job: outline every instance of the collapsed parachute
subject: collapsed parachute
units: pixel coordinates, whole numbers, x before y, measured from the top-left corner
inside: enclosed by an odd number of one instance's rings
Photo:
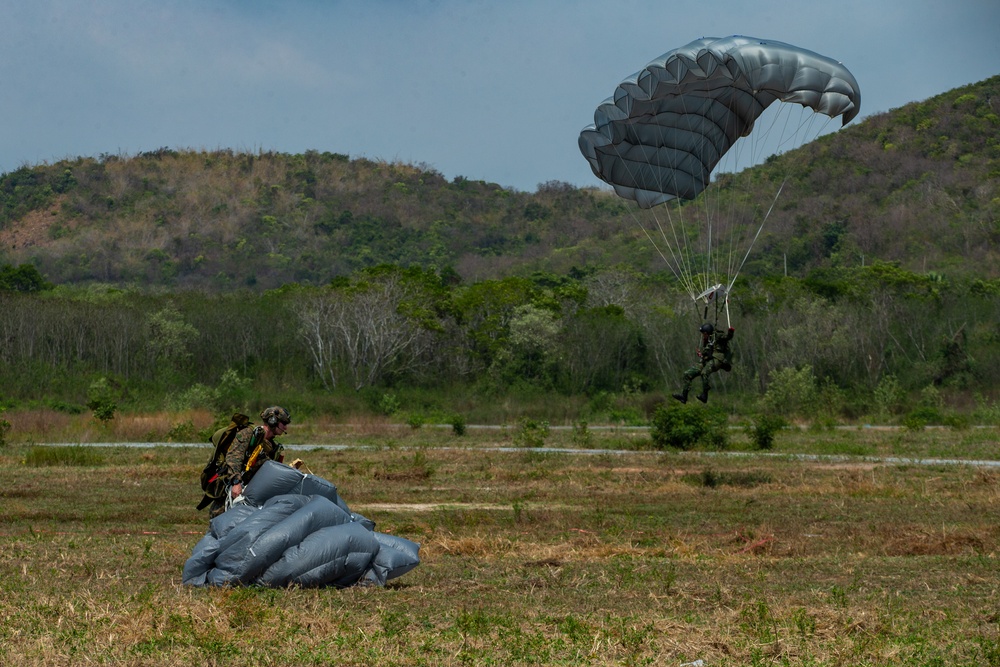
[[[274,587],[298,586],[305,587],[347,587],[361,582],[381,585],[412,570],[419,564],[419,545],[407,539],[374,531],[374,523],[362,516],[351,512],[333,484],[319,477],[304,474],[284,464],[268,460],[244,489],[244,501],[212,520],[208,532],[195,547],[183,570],[183,584],[196,586],[259,585]]]
[[[860,89],[853,75],[840,62],[785,43],[742,36],[725,38],[702,38],[662,55],[620,83],[612,96],[599,105],[594,116],[595,122],[580,133],[579,148],[597,176],[612,186],[617,194],[647,209],[672,201],[694,200],[707,189],[712,173],[741,137],[753,137],[755,124],[774,101],[800,105],[811,116],[841,117],[844,125],[860,112]],[[714,229],[712,225],[725,226],[718,209],[700,215],[698,233],[676,229],[668,236],[657,221],[660,241],[668,247],[671,258],[660,252],[693,298],[716,293],[712,288],[720,271],[721,260],[712,257],[713,245],[739,236],[751,246],[756,234],[738,234],[731,227],[745,224],[756,225],[746,211],[724,214],[741,218],[724,229]],[[729,260],[724,296],[729,290],[742,264],[738,259],[745,248],[729,253],[737,258]],[[702,250],[690,250],[686,244],[696,235]],[[704,280],[699,285],[694,273],[704,273]]]

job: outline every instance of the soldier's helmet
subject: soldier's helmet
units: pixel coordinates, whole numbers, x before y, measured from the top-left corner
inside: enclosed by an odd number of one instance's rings
[[[710,323],[705,323],[699,329],[701,333],[710,334],[714,333],[714,326]]]
[[[260,414],[260,418],[267,424],[273,427],[277,425],[279,422],[288,425],[291,420],[290,413],[286,409],[279,406],[274,406],[264,409]]]

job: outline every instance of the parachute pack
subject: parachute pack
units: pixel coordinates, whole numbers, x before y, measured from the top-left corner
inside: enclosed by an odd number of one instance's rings
[[[197,508],[199,510],[203,509],[225,493],[225,485],[223,479],[219,475],[219,471],[225,463],[227,452],[237,433],[251,423],[249,417],[240,413],[234,413],[229,424],[215,431],[210,439],[215,448],[212,456],[202,471],[200,478],[201,486],[204,496]]]

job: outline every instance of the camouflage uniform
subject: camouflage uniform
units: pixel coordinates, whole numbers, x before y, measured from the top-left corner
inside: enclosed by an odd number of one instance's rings
[[[225,485],[227,489],[237,483],[247,484],[267,459],[283,462],[283,446],[265,437],[266,430],[261,426],[244,428],[237,433],[227,452],[225,463],[219,473],[220,477],[225,480]],[[228,492],[212,502],[209,513],[210,519],[222,514],[226,509]],[[270,411],[280,410],[279,419],[286,424],[290,421],[287,411],[280,408],[269,408],[260,414],[267,421],[274,414]],[[259,444],[261,451],[251,464],[250,459]]]
[[[709,376],[720,370],[731,371],[732,353],[730,346],[734,333],[734,328],[730,327],[725,335],[714,335],[714,328],[709,325],[703,325],[701,330],[704,334],[701,347],[697,352],[702,362],[687,369],[683,375],[684,383],[680,393],[674,394],[674,398],[685,403],[692,384],[695,378],[701,377],[702,392],[697,398],[703,402],[707,402],[708,392],[711,388]]]

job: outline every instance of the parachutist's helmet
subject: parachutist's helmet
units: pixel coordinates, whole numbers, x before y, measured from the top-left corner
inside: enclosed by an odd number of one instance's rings
[[[714,331],[714,326],[710,323],[705,323],[700,327],[699,331],[704,334],[712,334]]]
[[[264,409],[260,414],[261,419],[267,424],[272,427],[275,427],[279,423],[287,425],[291,422],[290,414],[287,410],[279,406],[275,406]]]

